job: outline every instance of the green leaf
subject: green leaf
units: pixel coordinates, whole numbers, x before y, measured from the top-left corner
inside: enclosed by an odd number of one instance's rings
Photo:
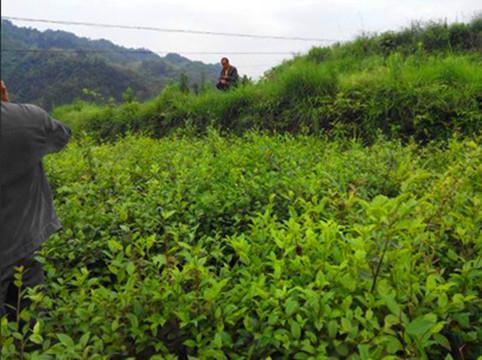
[[[450,343],[446,337],[444,335],[440,334],[436,333],[438,334],[434,334],[434,340],[440,345],[446,349],[446,350],[451,351],[451,348]]]
[[[335,320],[331,320],[328,324],[327,326],[328,330],[328,334],[330,338],[335,338],[338,330],[338,324]]]
[[[352,328],[352,324],[351,324],[350,320],[346,319],[347,318],[342,318],[341,321],[341,333],[348,333],[350,332]]]
[[[197,344],[194,340],[190,339],[183,341],[183,344],[190,348],[194,348],[198,345]]]
[[[123,250],[123,247],[121,243],[113,239],[111,239],[107,241],[107,243],[108,247],[111,252],[112,253],[116,253]]]
[[[383,295],[382,298],[384,302],[387,306],[392,314],[398,317],[400,315],[401,309],[399,305],[396,301],[394,297],[391,295]]]
[[[148,359],[151,360],[165,360],[165,358],[161,355],[153,355]]]
[[[301,335],[301,328],[297,321],[291,321],[291,333],[295,339],[299,339]]]
[[[167,260],[165,255],[163,254],[159,254],[161,255],[157,255],[153,257],[152,256],[152,260],[153,264],[159,267],[160,267],[167,264]]]
[[[86,346],[90,338],[90,332],[86,332],[88,333],[83,334],[79,341],[79,345],[83,348]]]
[[[399,351],[403,348],[402,344],[400,342],[395,336],[388,335],[383,338],[383,339],[386,344],[386,348],[388,352],[388,353],[393,354],[397,353]]]
[[[298,301],[294,299],[290,298],[287,302],[286,305],[286,313],[288,316],[292,316],[298,310],[299,306]]]
[[[173,216],[176,212],[175,210],[170,210],[172,211],[162,211],[161,216],[162,214],[163,219],[166,220]]]
[[[297,353],[293,356],[293,359],[296,360],[302,360],[309,359],[310,357],[309,355],[303,352],[299,352]]]
[[[369,350],[369,345],[365,344],[360,344],[359,346],[358,344],[358,349],[360,356],[360,357],[362,360],[366,360],[370,359]]]
[[[132,275],[133,274],[135,270],[135,266],[133,262],[129,262],[126,267],[126,270],[129,275]]]
[[[34,326],[33,329],[33,333],[35,334],[39,334],[41,330],[41,327],[40,322],[37,321]]]
[[[43,337],[39,334],[32,334],[29,338],[30,341],[34,343],[39,345],[42,344],[43,340]]]
[[[348,356],[349,352],[350,351],[348,347],[345,343],[337,341],[335,341],[335,348],[336,352],[345,358]]]
[[[406,332],[410,335],[418,337],[420,337],[427,333],[435,324],[436,322],[436,318],[434,319],[430,314],[428,315],[421,316],[410,322],[406,327]]]
[[[72,339],[69,335],[65,334],[57,334],[57,337],[61,343],[65,345],[67,348],[72,349],[76,346],[75,345]]]

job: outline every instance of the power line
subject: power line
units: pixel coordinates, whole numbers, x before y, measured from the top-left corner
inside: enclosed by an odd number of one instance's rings
[[[126,29],[133,30],[141,30],[161,32],[191,34],[217,36],[240,37],[246,38],[282,40],[301,41],[322,42],[335,42],[340,40],[336,39],[316,38],[312,38],[293,36],[264,35],[258,34],[235,33],[227,32],[219,32],[198,30],[165,28],[145,26],[138,26],[126,25],[112,24],[98,23],[56,20],[42,19],[5,16],[2,18],[9,20],[27,22],[34,22],[64,25],[71,25],[110,28]]]
[[[1,52],[40,53],[46,52],[47,53],[117,53],[140,54],[169,54],[173,53],[189,55],[293,55],[297,53],[292,51],[278,52],[275,51],[271,52],[267,51],[263,52],[247,51],[156,51],[137,49],[133,50],[127,49],[122,50],[110,49],[95,49],[75,48],[71,49],[49,48],[48,49],[42,48],[35,48],[37,49],[29,48],[28,49],[22,48],[2,48]]]

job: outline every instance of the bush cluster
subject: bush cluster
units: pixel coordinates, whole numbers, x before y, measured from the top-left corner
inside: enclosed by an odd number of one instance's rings
[[[368,148],[355,141],[329,141],[311,136],[269,136],[249,133],[242,137],[223,137],[211,130],[206,138],[170,137],[160,140],[143,137],[128,137],[113,144],[95,145],[88,138],[71,145],[67,151],[48,159],[46,167],[52,181],[59,214],[64,224],[64,231],[47,241],[40,254],[48,274],[45,292],[30,292],[34,305],[20,314],[19,320],[36,322],[33,328],[0,320],[2,359],[338,359],[474,359],[481,354],[481,300],[482,154],[480,140],[451,140],[448,145],[422,147],[378,140]]]

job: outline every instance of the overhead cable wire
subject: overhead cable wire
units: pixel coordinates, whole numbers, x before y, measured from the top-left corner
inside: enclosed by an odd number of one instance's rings
[[[165,28],[148,26],[126,25],[117,24],[95,23],[91,22],[69,21],[32,18],[9,16],[2,16],[2,18],[13,21],[32,22],[53,24],[62,25],[70,25],[96,27],[111,28],[134,30],[140,30],[170,33],[192,34],[201,35],[218,36],[237,37],[257,39],[287,40],[294,41],[326,42],[334,42],[341,41],[338,39],[316,38],[294,36],[268,35],[260,34],[237,33],[233,32],[221,32],[200,30]]]
[[[293,51],[262,51],[258,52],[254,51],[178,51],[164,51],[136,49],[110,50],[106,49],[96,49],[74,48],[69,49],[61,48],[2,48],[1,52],[30,52],[39,53],[43,52],[62,53],[111,53],[145,54],[171,54],[173,53],[191,55],[221,55],[225,54],[230,55],[293,55],[297,53]]]

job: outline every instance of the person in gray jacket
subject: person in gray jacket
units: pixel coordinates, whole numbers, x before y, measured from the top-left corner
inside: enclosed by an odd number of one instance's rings
[[[1,85],[0,153],[0,317],[6,314],[13,316],[19,291],[14,284],[15,267],[23,265],[23,289],[42,284],[44,279],[43,267],[34,257],[41,244],[62,227],[54,209],[52,195],[42,163],[42,158],[47,154],[59,151],[67,145],[71,135],[70,129],[60,122],[52,118],[42,109],[34,105],[16,104],[10,103],[7,90],[2,80]],[[24,299],[21,305],[22,309],[29,302]]]
[[[222,69],[220,75],[219,80],[216,86],[219,90],[223,90],[224,91],[236,86],[238,82],[239,78],[238,72],[236,68],[230,64],[229,59],[224,56],[221,60]]]

